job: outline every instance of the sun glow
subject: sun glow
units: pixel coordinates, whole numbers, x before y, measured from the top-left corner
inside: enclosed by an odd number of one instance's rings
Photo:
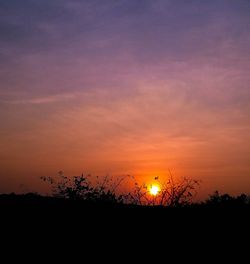
[[[150,190],[149,191],[151,195],[156,196],[160,191],[160,187],[156,185],[152,185],[151,187],[150,185]]]

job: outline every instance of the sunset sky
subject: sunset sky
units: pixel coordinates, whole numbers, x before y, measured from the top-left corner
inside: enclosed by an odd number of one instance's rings
[[[44,190],[38,176],[54,176],[60,169],[68,175],[77,175],[83,172],[101,175],[109,174],[115,176],[130,174],[135,175],[140,181],[149,182],[154,176],[167,177],[169,168],[177,177],[184,176],[202,180],[201,192],[205,195],[217,189],[234,194],[250,191],[250,0],[244,0],[71,0],[0,0],[0,192],[22,192]]]

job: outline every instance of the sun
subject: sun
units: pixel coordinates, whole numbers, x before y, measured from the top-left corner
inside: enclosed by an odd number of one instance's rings
[[[152,185],[151,184],[150,189],[149,191],[151,195],[156,196],[160,191],[160,187],[156,185]]]

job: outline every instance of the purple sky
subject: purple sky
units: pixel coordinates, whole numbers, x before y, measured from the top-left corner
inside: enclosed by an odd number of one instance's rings
[[[203,180],[203,194],[217,189],[234,193],[250,191],[250,0],[212,0],[208,1],[188,0],[47,0],[0,0],[0,188],[0,192],[8,191],[40,189],[38,177],[44,175],[53,175],[59,170],[64,170],[68,175],[79,174],[84,170],[91,173],[120,175],[130,173],[147,182],[155,175],[166,176],[169,167],[178,176],[187,176]]]

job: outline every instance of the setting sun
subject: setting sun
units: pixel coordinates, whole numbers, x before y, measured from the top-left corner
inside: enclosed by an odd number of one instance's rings
[[[160,190],[159,186],[155,185],[152,185],[150,188],[150,194],[154,196],[156,196],[160,191]]]

